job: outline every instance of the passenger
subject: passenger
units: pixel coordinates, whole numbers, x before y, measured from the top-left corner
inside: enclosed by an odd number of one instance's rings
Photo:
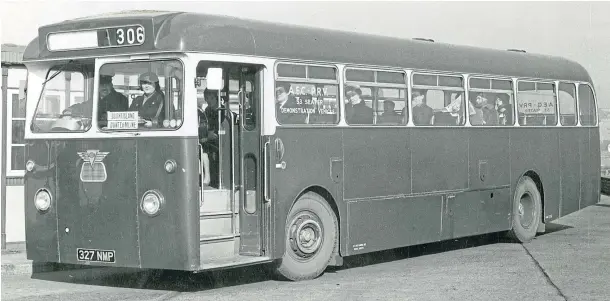
[[[426,90],[412,90],[413,117],[413,121],[415,125],[432,125],[432,119],[434,115],[434,110],[427,105]]]
[[[209,136],[208,131],[208,119],[206,118],[204,105],[205,103],[205,95],[204,98],[198,98],[197,102],[198,116],[198,133],[199,142],[202,148],[202,150],[200,154],[200,158],[203,164],[203,172],[204,176],[203,183],[199,183],[202,187],[210,184],[210,170],[209,157],[208,152],[206,152],[204,146]]]
[[[512,106],[509,101],[510,97],[509,95],[503,93],[499,93],[496,98],[496,109],[498,113],[499,123],[501,125],[512,125],[513,121],[512,120]]]
[[[204,175],[204,184],[215,188],[219,188],[219,138],[218,133],[219,129],[218,118],[218,108],[223,106],[218,106],[218,93],[215,91],[206,89],[204,92],[204,99],[207,104],[205,110],[199,110],[199,117],[200,121],[199,130],[199,136],[202,149],[204,155],[202,159],[204,162],[204,173],[206,168],[205,162],[207,156],[208,160],[207,172]],[[221,122],[225,121],[225,115],[221,112]]]
[[[297,103],[295,96],[290,92],[290,84],[285,84],[277,87],[275,91],[276,99],[276,115],[277,121],[281,124],[303,124],[306,122],[307,116],[305,112],[305,108]]]
[[[484,93],[477,93],[475,97],[470,98],[472,112],[470,114],[471,125],[498,125],[498,114],[494,106],[488,103],[488,100]]]
[[[398,124],[400,123],[402,118],[401,117],[395,110],[395,104],[393,101],[387,100],[383,102],[384,111],[382,115],[381,114],[381,119],[383,123],[392,124]]]
[[[373,124],[373,110],[367,106],[362,98],[362,93],[361,89],[357,86],[347,86],[346,89],[346,96],[345,100],[346,104],[346,120],[348,124]]]
[[[157,127],[162,127],[162,122],[165,112],[164,102],[165,98],[163,93],[160,87],[158,77],[153,73],[148,73],[141,74],[139,80],[140,87],[144,93],[144,95],[138,97],[134,100],[129,108],[130,111],[138,111],[141,120],[145,127],[149,128],[154,126]]]
[[[107,113],[110,112],[123,111],[127,111],[129,106],[128,100],[126,96],[121,93],[117,92],[114,88],[112,82],[112,76],[102,75],[99,81],[99,92],[98,115],[98,121],[107,121]]]

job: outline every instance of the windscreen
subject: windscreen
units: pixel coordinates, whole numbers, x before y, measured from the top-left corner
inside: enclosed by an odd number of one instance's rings
[[[56,65],[49,69],[43,87],[34,116],[31,128],[33,132],[37,133],[56,132],[83,132],[89,129],[91,125],[93,89],[93,78],[94,62],[92,61],[70,61],[66,63]]]
[[[183,109],[183,65],[177,60],[156,60],[154,61],[147,61],[112,63],[105,64],[100,68],[98,114],[98,126],[105,131],[125,131],[170,130],[179,128],[182,123]]]

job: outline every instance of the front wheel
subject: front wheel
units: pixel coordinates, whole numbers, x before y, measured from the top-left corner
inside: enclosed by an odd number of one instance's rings
[[[338,228],[337,217],[328,203],[319,195],[311,191],[301,196],[293,206],[288,216],[286,226],[285,251],[276,271],[282,276],[293,281],[313,279],[321,275],[328,265],[333,255],[337,250]]]
[[[532,179],[524,175],[519,181],[515,190],[513,201],[512,228],[508,235],[519,242],[524,243],[531,241],[536,236],[537,230],[541,222],[542,207],[541,196],[536,185]]]

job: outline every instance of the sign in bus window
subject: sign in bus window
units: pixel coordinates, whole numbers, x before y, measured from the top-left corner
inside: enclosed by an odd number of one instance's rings
[[[519,82],[519,90],[517,96],[517,108],[519,123],[520,125],[535,126],[555,126],[557,121],[556,110],[557,101],[554,91],[554,84],[550,83]]]
[[[276,101],[276,115],[277,121],[281,124],[336,124],[338,121],[338,104],[337,99],[338,85],[314,83],[284,82],[277,81],[275,93]]]

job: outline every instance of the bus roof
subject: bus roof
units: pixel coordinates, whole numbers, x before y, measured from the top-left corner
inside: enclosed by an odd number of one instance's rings
[[[462,72],[484,74],[580,81],[592,81],[589,75],[581,64],[563,58],[515,51],[498,50],[456,45],[427,41],[403,39],[374,35],[249,20],[233,17],[182,12],[129,11],[75,19],[40,27],[38,37],[29,44],[24,54],[24,61],[75,57],[82,56],[113,55],[152,52],[210,52],[328,62]],[[93,29],[116,26],[127,26],[131,24],[141,24],[145,30],[145,42],[137,46],[57,51],[48,51],[47,38],[39,39],[53,32]]]

